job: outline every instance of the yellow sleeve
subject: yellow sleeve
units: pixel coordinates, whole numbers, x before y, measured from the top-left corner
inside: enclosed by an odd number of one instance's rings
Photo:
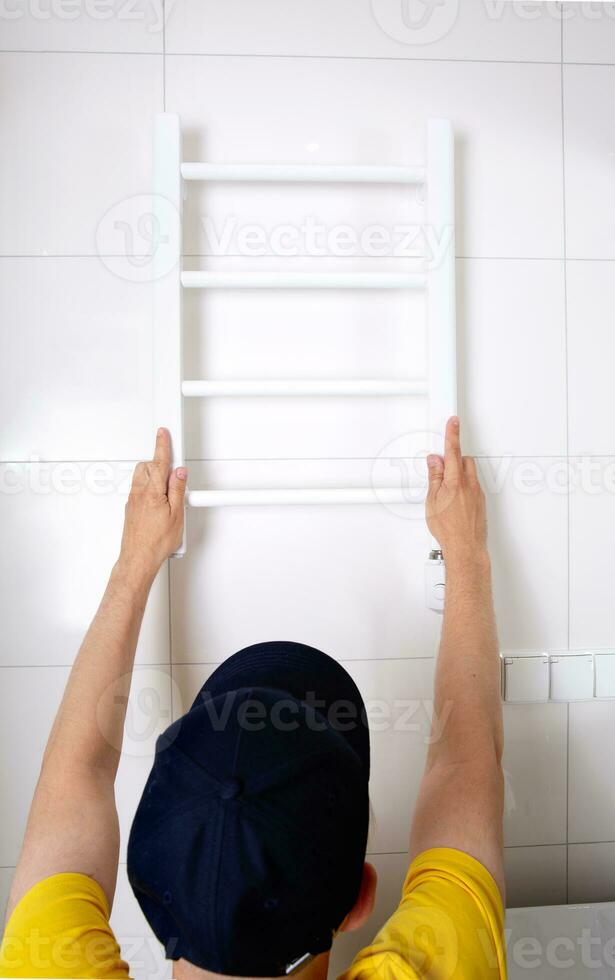
[[[100,885],[91,877],[78,873],[61,873],[44,879],[31,888],[16,906],[7,924],[0,949],[0,976],[8,978],[113,978],[129,978],[128,966],[121,958],[120,950],[109,923],[110,910],[107,899]]]
[[[411,864],[404,884],[401,903],[370,946],[362,950],[339,980],[416,980],[421,977],[433,980],[506,980],[506,958],[503,938],[504,912],[501,896],[495,881],[482,864],[464,852],[446,848],[437,848],[423,852]]]

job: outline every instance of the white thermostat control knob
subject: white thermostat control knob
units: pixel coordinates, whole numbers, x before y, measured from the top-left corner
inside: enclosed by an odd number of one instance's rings
[[[426,563],[425,568],[425,595],[427,607],[436,611],[442,612],[444,608],[445,590],[445,585],[446,579],[444,562],[441,551],[434,550],[430,553],[430,557]]]

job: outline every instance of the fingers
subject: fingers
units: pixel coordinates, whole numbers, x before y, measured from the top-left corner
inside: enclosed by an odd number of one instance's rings
[[[172,513],[183,509],[187,482],[187,471],[185,467],[179,467],[171,472],[169,479],[168,490],[168,497]]]
[[[171,445],[170,434],[167,428],[162,427],[157,430],[155,450],[153,458],[155,462],[159,462],[170,466],[171,454]]]
[[[444,461],[442,457],[434,454],[427,456],[428,478],[429,494],[433,493],[437,491],[441,485],[444,474]]]
[[[166,494],[171,460],[171,443],[169,431],[165,428],[158,428],[154,455],[151,461],[138,463],[133,474],[132,487],[136,489],[150,488],[161,494]]]
[[[444,472],[444,479],[449,482],[458,482],[461,477],[463,471],[463,467],[460,444],[460,427],[459,420],[455,415],[448,420],[446,427],[445,435]]]
[[[171,462],[171,445],[170,434],[167,428],[161,427],[157,431],[152,470],[152,481],[155,485],[156,489],[162,492],[166,492]]]
[[[132,489],[138,489],[143,488],[147,482],[149,477],[149,465],[145,462],[139,462],[135,468],[132,480]]]
[[[479,483],[476,464],[474,458],[469,456],[463,456],[463,471],[465,477],[470,484],[474,485]]]

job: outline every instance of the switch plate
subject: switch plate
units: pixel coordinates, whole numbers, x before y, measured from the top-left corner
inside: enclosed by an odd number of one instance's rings
[[[593,656],[589,654],[579,655],[550,655],[550,695],[552,700],[563,701],[570,701],[591,699],[594,695],[594,673]]]
[[[615,651],[610,652],[598,653],[595,656],[595,696],[598,698],[615,698]]]
[[[549,656],[544,653],[534,656],[516,657],[503,655],[504,683],[504,699],[508,702],[540,702],[549,700]]]

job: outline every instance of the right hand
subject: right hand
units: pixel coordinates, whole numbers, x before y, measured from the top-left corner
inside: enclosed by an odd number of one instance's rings
[[[448,419],[445,435],[445,457],[434,455],[427,456],[429,487],[426,503],[426,517],[429,530],[441,546],[445,562],[463,562],[487,559],[487,531],[484,495],[478,479],[475,461],[472,457],[462,457],[460,445],[460,426],[458,417]]]
[[[161,427],[157,433],[154,456],[151,461],[139,463],[135,470],[130,493],[125,510],[125,520],[119,561],[120,565],[139,574],[152,581],[163,562],[180,546],[183,534],[185,493],[186,489],[187,471],[184,466],[171,470],[171,443],[169,431]]]

